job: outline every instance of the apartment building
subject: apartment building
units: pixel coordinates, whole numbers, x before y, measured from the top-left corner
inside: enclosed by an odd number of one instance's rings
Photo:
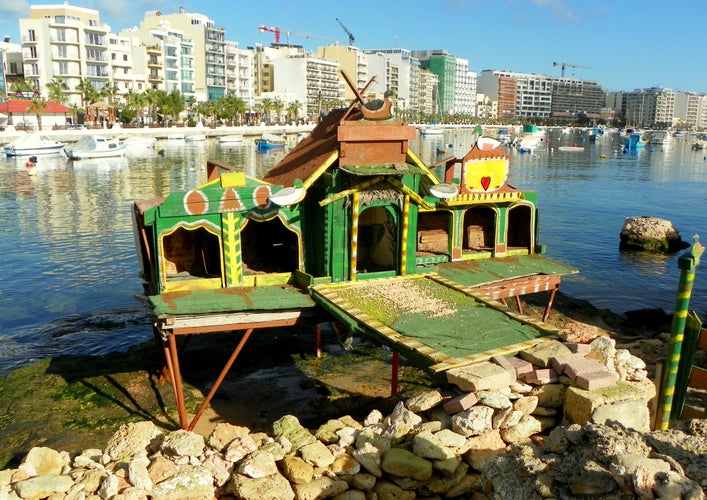
[[[299,112],[301,118],[314,119],[322,112],[326,113],[331,105],[340,106],[345,103],[345,95],[344,84],[340,76],[338,63],[316,57],[312,54],[306,52],[300,47],[285,46],[278,49],[268,48],[270,65],[273,75],[273,92],[280,97],[285,105],[297,102],[303,105]]]
[[[338,63],[341,70],[345,72],[352,80],[355,84],[357,89],[363,89],[368,82],[370,72],[368,66],[368,58],[366,53],[356,47],[350,45],[346,46],[340,45],[327,45],[318,47],[316,53],[317,57],[326,60]],[[347,102],[353,101],[356,97],[353,91],[347,85],[345,88],[345,98]]]
[[[622,112],[626,124],[636,127],[669,127],[673,125],[675,114],[675,100],[676,96],[675,92],[670,89],[666,89],[657,87],[651,87],[623,93],[622,105],[623,107]]]
[[[445,50],[413,50],[412,55],[418,59],[422,68],[427,70],[437,75],[438,79],[437,93],[436,97],[438,101],[437,105],[439,112],[447,115],[451,115],[455,113],[457,86],[457,58],[451,55]]]
[[[22,50],[24,79],[42,91],[42,97],[46,97],[46,85],[53,80],[61,78],[68,88],[66,95],[69,104],[82,105],[82,96],[77,87],[85,78],[98,90],[111,83],[111,75],[108,35],[112,29],[107,24],[101,23],[98,10],[61,4],[62,5],[30,5],[30,18],[19,19],[19,24]]]
[[[146,12],[139,29],[148,31],[163,29],[168,25],[170,29],[183,33],[184,38],[188,38],[193,45],[193,76],[194,86],[193,95],[197,101],[215,100],[226,94],[226,67],[227,63],[226,52],[225,29],[215,26],[214,22],[206,16],[198,13],[189,13],[180,7],[179,12],[172,14],[164,14],[159,11]],[[181,71],[179,67],[168,67],[164,68],[165,73],[163,78],[167,82],[168,72]],[[163,53],[162,56],[167,64],[173,56],[179,58],[186,54],[176,54],[172,55]],[[191,71],[191,68],[184,68],[185,71]],[[182,81],[178,78],[172,81]],[[153,73],[149,76],[155,77]]]
[[[253,51],[240,49],[238,43],[233,41],[226,41],[226,90],[227,94],[240,98],[249,108],[253,108],[254,104],[254,56]]]
[[[580,115],[592,118],[602,118],[602,111],[606,105],[606,90],[599,86],[596,82],[574,78],[558,77],[551,77],[552,92],[551,113],[552,117],[562,117],[573,119]]]
[[[476,73],[469,71],[469,61],[461,58],[456,58],[456,74],[455,78],[456,86],[454,110],[455,114],[461,114],[469,116],[476,116],[476,106],[477,80]]]

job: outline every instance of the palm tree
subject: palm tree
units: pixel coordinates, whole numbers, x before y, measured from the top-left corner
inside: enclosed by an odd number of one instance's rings
[[[160,104],[161,111],[166,115],[170,116],[176,122],[179,114],[184,110],[185,106],[184,98],[178,90],[173,90],[168,94],[164,94],[162,101]]]
[[[288,121],[296,121],[298,117],[300,109],[301,109],[302,105],[297,99],[287,105],[287,113]]]
[[[85,78],[77,85],[75,90],[81,92],[82,106],[84,108],[85,116],[88,116],[88,106],[96,102],[101,98],[99,92],[88,78]]]
[[[222,110],[222,117],[227,120],[233,123],[234,118],[237,119],[237,123],[240,124],[242,120],[242,115],[245,111],[246,107],[245,103],[241,98],[230,95],[228,96],[222,96],[219,100],[219,105]]]
[[[47,103],[42,100],[38,99],[33,99],[29,106],[28,105],[27,111],[33,112],[36,116],[38,125],[38,130],[41,131],[42,129],[42,125],[41,116],[43,111],[48,107]]]
[[[68,92],[69,88],[65,81],[59,76],[48,82],[46,86],[48,91],[48,96],[49,100],[56,102],[60,104],[65,104],[67,100],[66,92]]]
[[[164,90],[152,88],[150,88],[145,91],[146,103],[149,109],[149,113],[151,121],[154,121],[156,116],[162,105],[165,102],[167,94]]]
[[[273,109],[274,103],[272,99],[268,98],[264,98],[261,102],[263,113],[265,116],[265,123],[269,125],[270,123],[270,114]]]
[[[277,117],[277,119],[278,125],[281,121],[281,116],[282,112],[285,107],[285,105],[280,98],[276,98],[273,103],[273,108],[276,113]]]
[[[146,95],[143,93],[136,93],[132,89],[124,96],[125,102],[124,112],[120,115],[129,121],[133,118],[138,118],[142,119],[144,109],[147,103]]]

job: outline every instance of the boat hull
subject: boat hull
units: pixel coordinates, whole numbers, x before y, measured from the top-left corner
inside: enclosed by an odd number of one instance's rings
[[[28,156],[50,154],[55,153],[59,153],[64,148],[64,144],[59,144],[57,145],[44,147],[32,148],[19,148],[5,147],[4,150],[5,154],[10,157],[17,156]]]

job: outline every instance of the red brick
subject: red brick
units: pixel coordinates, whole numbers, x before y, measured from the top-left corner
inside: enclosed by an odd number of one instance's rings
[[[513,363],[507,358],[503,356],[495,356],[491,358],[491,362],[492,361],[500,366],[510,373],[515,379],[517,376],[516,369]]]
[[[507,360],[515,367],[515,373],[517,378],[522,378],[526,374],[532,372],[536,367],[531,363],[518,357],[511,357]]]
[[[465,394],[454,397],[443,403],[443,407],[444,411],[448,414],[455,414],[468,409],[478,402],[478,398],[475,393],[471,392]]]
[[[578,375],[586,373],[606,370],[606,367],[602,363],[597,360],[591,359],[583,358],[570,361],[565,367],[564,371],[572,380],[576,380]]]
[[[591,352],[591,347],[589,344],[577,343],[566,343],[565,345],[574,353],[585,355]]]
[[[614,386],[617,381],[617,375],[607,370],[602,371],[588,372],[579,374],[575,381],[576,386],[581,389],[589,391]]]
[[[554,383],[558,381],[558,376],[554,369],[550,368],[541,368],[532,371],[524,376],[525,382],[532,384],[541,384]]]
[[[564,373],[566,365],[572,361],[576,360],[577,361],[584,359],[584,355],[574,353],[572,354],[556,357],[550,358],[550,363],[557,373],[560,374]]]

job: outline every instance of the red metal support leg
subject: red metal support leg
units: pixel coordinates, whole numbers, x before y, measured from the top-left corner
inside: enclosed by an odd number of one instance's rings
[[[168,366],[171,376],[173,389],[177,406],[180,424],[181,428],[186,429],[187,424],[187,420],[181,375],[180,371],[177,348],[176,342],[176,338],[174,334],[170,334],[167,336],[168,344],[168,350],[166,350]]]
[[[196,424],[222,383],[225,377],[250,337],[254,329],[252,328],[246,330],[233,352],[221,371],[218,378],[214,383],[210,391],[202,403],[199,409],[186,430],[192,431]]]
[[[550,292],[549,297],[543,315],[542,320],[544,323],[548,319],[553,303],[557,291],[557,287],[550,290]]]
[[[317,323],[315,327],[315,353],[317,358],[321,357],[321,323]]]
[[[397,350],[393,350],[392,355],[392,363],[391,386],[391,396],[397,395],[398,391],[399,366],[399,353]]]

